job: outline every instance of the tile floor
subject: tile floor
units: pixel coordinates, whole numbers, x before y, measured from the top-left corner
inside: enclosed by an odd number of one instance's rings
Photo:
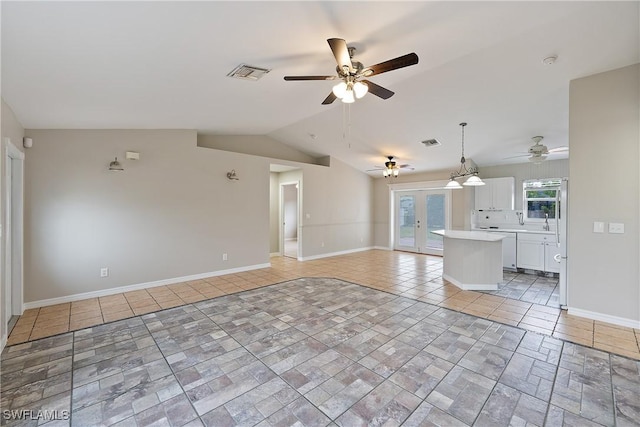
[[[177,426],[336,426],[432,426],[631,426],[640,424],[640,361],[562,340],[548,335],[444,308],[442,304],[460,293],[443,290],[440,306],[405,295],[416,285],[391,293],[335,279],[313,277],[287,281],[267,287],[257,288],[7,347],[2,354],[0,413],[2,425],[62,425],[83,426],[105,425],[128,426],[168,425]],[[489,295],[463,293],[452,305],[464,306],[468,300],[504,312],[533,316],[531,304]],[[427,275],[438,260],[397,254],[398,264],[422,264]],[[552,309],[540,305],[540,316]],[[130,311],[150,304],[132,304]],[[400,267],[394,277],[405,274]],[[100,300],[93,307],[105,307]],[[203,284],[199,292],[209,291]]]
[[[19,318],[8,339],[8,346],[20,343],[195,302],[257,288],[301,277],[333,277],[491,320],[552,336],[571,342],[604,350],[640,360],[640,331],[568,315],[557,308],[557,280],[526,274],[505,273],[505,283],[500,290],[489,293],[463,291],[442,280],[442,258],[432,256],[393,251],[372,250],[348,255],[301,262],[287,257],[275,257],[271,259],[272,266],[268,268],[132,292],[28,310]]]

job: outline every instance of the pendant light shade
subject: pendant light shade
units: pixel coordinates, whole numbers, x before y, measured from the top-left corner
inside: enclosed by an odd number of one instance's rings
[[[463,184],[463,185],[468,186],[481,186],[486,184],[476,175],[471,175]]]
[[[451,179],[445,187],[445,188],[450,189],[459,189],[463,188],[455,179]]]

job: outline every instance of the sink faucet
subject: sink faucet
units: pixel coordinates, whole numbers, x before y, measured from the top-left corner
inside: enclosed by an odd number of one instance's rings
[[[549,214],[547,213],[545,213],[545,223],[543,227],[543,228],[545,231],[549,231],[550,229],[550,227],[548,221]]]

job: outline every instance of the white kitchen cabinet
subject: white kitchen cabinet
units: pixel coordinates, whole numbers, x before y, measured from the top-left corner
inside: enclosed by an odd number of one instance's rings
[[[545,244],[544,235],[536,234],[518,233],[517,240],[517,267],[527,269],[542,271],[544,271],[545,255]]]
[[[517,233],[517,267],[521,268],[548,272],[559,273],[559,264],[555,261],[554,256],[559,253],[559,249],[556,244],[555,239],[555,235],[530,233]]]
[[[475,210],[514,210],[514,199],[515,179],[512,177],[504,177],[502,178],[492,178],[484,179],[485,186],[475,186]]]

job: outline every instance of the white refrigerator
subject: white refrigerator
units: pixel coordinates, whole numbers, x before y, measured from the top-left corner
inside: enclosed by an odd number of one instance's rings
[[[562,178],[560,188],[556,193],[556,243],[559,249],[559,253],[554,258],[560,265],[558,290],[559,288],[559,303],[561,308],[566,308],[567,304],[567,293],[568,273],[567,262],[568,264],[567,249],[568,221],[568,178]]]

